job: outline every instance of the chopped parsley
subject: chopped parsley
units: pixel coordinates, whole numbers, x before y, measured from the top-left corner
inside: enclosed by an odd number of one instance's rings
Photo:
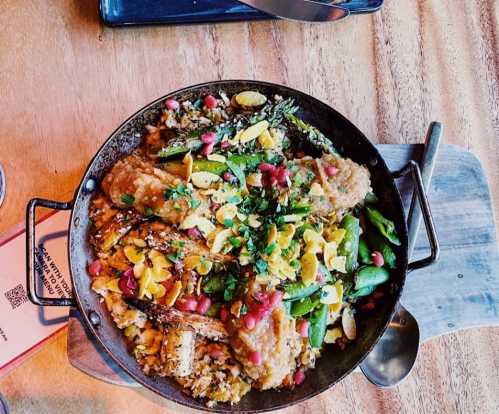
[[[166,189],[164,193],[164,199],[167,200],[177,200],[183,197],[186,197],[191,195],[192,193],[190,189],[188,189],[186,185],[182,184],[179,184],[175,187]]]
[[[266,261],[262,259],[258,259],[255,264],[256,270],[257,268],[258,273],[264,273],[267,271],[268,267],[268,265]]]
[[[196,209],[201,203],[201,201],[193,198],[192,197],[189,201],[189,205],[191,209]]]
[[[265,248],[265,254],[270,255],[271,255],[277,246],[276,242],[272,243]]]
[[[230,237],[229,240],[230,244],[236,248],[239,248],[241,245],[241,240],[237,237]]]
[[[233,299],[237,286],[237,284],[238,280],[231,274],[229,274],[226,279],[225,282],[224,294],[223,295],[224,301],[230,301]]]
[[[121,197],[121,201],[128,207],[132,207],[134,203],[135,199],[133,195],[129,194],[123,194]]]

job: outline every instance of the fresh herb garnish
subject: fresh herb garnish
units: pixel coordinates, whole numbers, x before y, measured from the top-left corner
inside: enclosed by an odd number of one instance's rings
[[[121,201],[128,207],[132,207],[134,203],[135,199],[133,195],[129,194],[123,194],[121,197]]]
[[[278,245],[274,242],[272,243],[266,247],[264,251],[266,255],[271,255],[277,246]]]
[[[238,280],[231,274],[229,274],[226,279],[225,281],[225,285],[223,297],[225,301],[230,301],[233,299],[236,289]]]
[[[189,201],[189,205],[191,209],[196,209],[201,203],[201,201],[193,198],[192,197]]]
[[[223,223],[225,227],[230,228],[233,226],[233,220],[231,219],[225,219]]]
[[[186,197],[191,195],[191,190],[187,188],[187,186],[183,184],[179,184],[175,187],[166,189],[164,193],[164,199],[167,200],[177,200],[183,197]]]
[[[257,268],[258,273],[264,273],[267,271],[268,267],[268,265],[266,261],[262,259],[258,259],[255,264],[256,270]]]
[[[226,164],[232,172],[235,175],[239,182],[240,187],[246,187],[246,182],[245,175],[243,170],[239,165],[232,161],[228,160],[227,159]]]
[[[238,248],[241,246],[241,240],[239,238],[235,237],[229,237],[229,241],[233,247]]]

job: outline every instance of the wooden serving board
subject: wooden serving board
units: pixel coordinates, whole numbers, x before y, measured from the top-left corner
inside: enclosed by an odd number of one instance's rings
[[[454,331],[479,326],[490,326],[499,325],[499,257],[490,192],[480,161],[471,153],[457,146],[444,145],[440,150],[429,192],[429,198],[441,248],[440,260],[432,267],[412,272],[408,275],[402,298],[403,305],[418,319],[422,341]],[[140,386],[120,369],[90,337],[79,320],[79,312],[71,308],[68,335],[68,351],[71,364],[94,377],[116,384],[131,386]],[[379,145],[378,148],[391,170],[401,169],[409,159],[420,160],[423,150],[423,144],[413,145]],[[429,250],[425,232],[420,230],[412,260],[428,255]],[[398,183],[407,212],[413,191],[408,181],[404,179]]]

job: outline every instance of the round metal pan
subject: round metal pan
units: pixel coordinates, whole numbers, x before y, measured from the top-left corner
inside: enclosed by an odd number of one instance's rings
[[[288,87],[257,81],[234,80],[205,83],[176,91],[160,98],[141,109],[122,124],[105,142],[90,162],[72,201],[64,203],[40,199],[31,200],[27,209],[27,284],[31,301],[41,306],[75,306],[80,309],[85,325],[114,360],[139,383],[166,398],[180,404],[205,411],[228,412],[236,411],[260,412],[282,408],[308,399],[328,389],[354,370],[370,351],[383,333],[391,319],[402,291],[408,270],[429,265],[438,257],[438,247],[425,194],[422,186],[416,185],[432,250],[430,257],[408,265],[408,233],[401,198],[396,186],[393,173],[389,171],[384,161],[372,143],[347,119],[329,106],[306,94]],[[358,338],[350,344],[344,352],[334,352],[326,347],[315,368],[300,387],[290,390],[260,392],[253,389],[236,407],[220,404],[213,408],[207,408],[203,402],[188,396],[174,380],[146,376],[128,350],[122,333],[115,326],[109,314],[95,293],[91,291],[87,265],[92,259],[92,252],[87,240],[89,224],[88,211],[92,194],[104,176],[116,161],[132,152],[140,143],[145,131],[144,126],[155,121],[159,116],[165,100],[171,96],[179,100],[195,100],[198,96],[210,93],[214,94],[221,90],[231,94],[244,90],[257,90],[266,95],[280,95],[284,97],[293,97],[301,109],[299,115],[330,137],[341,154],[367,166],[371,174],[373,187],[380,200],[382,211],[394,221],[402,244],[397,250],[397,268],[391,274],[391,285],[390,294],[385,296],[376,311],[367,318],[358,320]],[[35,290],[34,257],[34,212],[37,205],[57,209],[72,209],[69,232],[68,255],[75,299],[56,299],[39,297]],[[413,171],[412,177],[418,179],[418,166],[414,163],[401,172]],[[310,148],[310,155],[320,155],[315,149]]]

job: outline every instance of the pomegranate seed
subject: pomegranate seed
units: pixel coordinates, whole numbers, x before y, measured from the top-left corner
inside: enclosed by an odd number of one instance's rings
[[[216,98],[215,97],[211,95],[207,95],[204,99],[204,106],[209,109],[213,109],[217,107],[218,103]]]
[[[384,264],[384,258],[381,252],[377,251],[373,251],[371,255],[373,263],[376,267],[382,267]]]
[[[231,183],[234,182],[236,177],[232,174],[229,172],[225,172],[223,175],[223,179],[227,182]]]
[[[224,354],[223,352],[220,348],[216,347],[214,347],[210,352],[209,356],[215,359],[221,358]]]
[[[196,310],[198,304],[195,298],[191,297],[184,297],[176,301],[175,306],[178,310],[186,312],[192,312]]]
[[[132,267],[123,272],[123,273],[119,280],[118,285],[124,296],[131,297],[135,296],[135,292],[137,288],[137,283],[134,277]]]
[[[248,356],[249,361],[253,364],[257,366],[261,365],[262,363],[262,356],[260,352],[258,351],[252,351]]]
[[[300,385],[305,379],[305,375],[303,371],[304,370],[298,369],[300,370],[296,371],[293,377],[293,378],[295,385]]]
[[[210,144],[214,143],[216,138],[216,134],[213,132],[207,132],[201,135],[201,141],[205,144]]]
[[[212,210],[216,211],[217,210],[221,207],[221,204],[220,203],[212,202],[211,205]]]
[[[309,321],[306,320],[306,319],[302,319],[298,321],[297,326],[297,330],[298,332],[302,338],[306,338],[308,337],[309,325]]]
[[[253,314],[249,313],[244,316],[244,325],[246,329],[251,330],[255,328],[257,322],[256,318]]]
[[[168,110],[172,110],[174,111],[178,109],[179,107],[179,102],[174,99],[167,99],[165,102],[165,106]]]
[[[197,239],[201,237],[201,233],[197,227],[196,226],[187,230],[187,234],[190,238],[195,239]]]
[[[325,169],[326,174],[328,177],[332,177],[336,175],[339,171],[339,169],[337,167],[333,166],[327,166]]]
[[[269,163],[261,163],[258,165],[258,169],[262,172],[267,172],[271,174],[274,174],[276,171],[276,167],[273,165]]]
[[[99,259],[95,259],[88,267],[88,272],[89,272],[91,276],[98,276],[101,272],[103,268],[101,261]]]
[[[197,303],[196,310],[197,313],[204,315],[208,310],[211,305],[211,301],[208,297],[204,296],[200,296]]]
[[[231,145],[229,141],[222,141],[220,145],[222,149],[226,149],[227,148]]]
[[[229,314],[230,316],[228,309],[224,307],[223,306],[220,310],[220,318],[222,322],[226,322],[229,318]]]
[[[269,304],[271,308],[274,308],[280,305],[281,301],[282,303],[283,294],[281,291],[277,290],[276,289],[269,297]]]
[[[214,142],[210,144],[205,144],[202,149],[201,152],[202,155],[207,156],[213,152],[214,146]]]
[[[284,167],[280,167],[277,169],[276,176],[277,180],[280,185],[286,185],[287,183],[287,177],[289,177],[289,171]]]

